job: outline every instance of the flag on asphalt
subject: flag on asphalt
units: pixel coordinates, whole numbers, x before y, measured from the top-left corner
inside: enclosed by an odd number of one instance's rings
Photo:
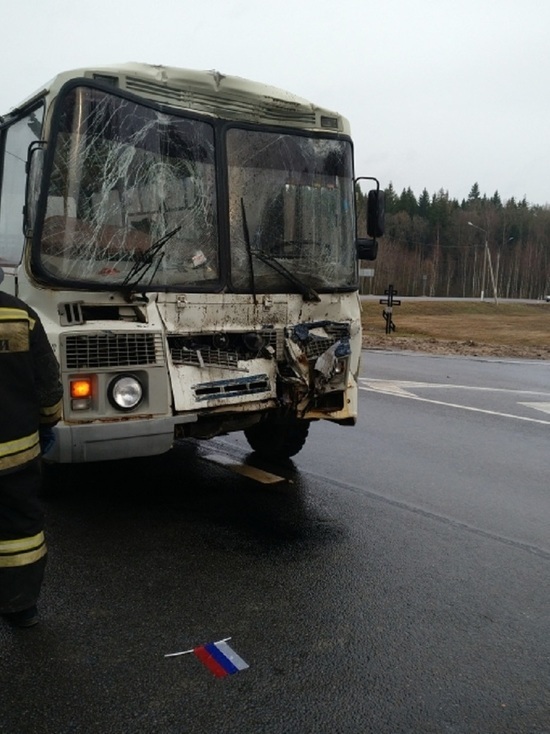
[[[249,667],[247,663],[228,645],[226,641],[222,640],[217,642],[206,644],[192,649],[195,655],[216,677],[222,677],[236,673]]]
[[[165,655],[165,657],[171,657],[185,654],[192,653],[217,677],[224,677],[242,671],[250,666],[226,643],[230,638],[226,638],[217,642],[209,643],[181,652]]]

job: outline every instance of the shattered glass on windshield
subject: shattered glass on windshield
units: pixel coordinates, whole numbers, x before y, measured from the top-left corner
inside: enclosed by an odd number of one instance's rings
[[[351,144],[346,141],[247,130],[231,129],[227,135],[232,282],[238,290],[271,291],[290,291],[310,289],[344,288],[354,286],[356,279],[356,265],[353,246],[354,234],[352,160]]]
[[[222,161],[215,149],[213,125],[202,120],[185,118],[141,104],[106,91],[80,86],[68,91],[58,103],[52,167],[49,173],[45,217],[38,230],[40,266],[46,275],[60,282],[125,289],[219,289],[227,276],[220,272],[216,162]],[[229,237],[221,246],[230,248],[231,284],[239,292],[300,292],[306,300],[319,300],[317,290],[356,287],[354,236],[352,149],[349,141],[302,135],[230,128],[227,133],[227,162]]]
[[[57,279],[130,288],[139,285],[155,288],[199,286],[219,279],[218,233],[215,176],[214,136],[212,127],[202,121],[183,119],[96,89],[80,87],[68,92],[63,102],[41,238],[41,263],[46,272]]]

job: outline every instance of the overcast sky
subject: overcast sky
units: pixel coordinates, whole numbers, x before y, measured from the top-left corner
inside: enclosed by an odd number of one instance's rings
[[[497,189],[503,199],[526,197],[530,204],[550,204],[550,0],[261,0],[2,0],[0,114],[7,112],[59,72],[72,68],[132,61],[218,71],[278,86],[345,115],[350,121],[355,142],[356,175],[375,175],[384,188],[391,182],[398,193],[410,186],[418,197],[425,187],[431,195],[443,187],[454,198],[466,198],[474,182],[490,197]]]

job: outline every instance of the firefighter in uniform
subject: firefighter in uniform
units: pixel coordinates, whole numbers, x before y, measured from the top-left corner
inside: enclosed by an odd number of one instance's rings
[[[59,366],[43,327],[36,312],[19,299],[0,291],[0,615],[13,627],[31,627],[38,621],[37,604],[46,564],[46,547],[43,529],[44,516],[39,494],[41,483],[41,454],[49,449],[54,440],[52,428],[61,417],[62,386],[60,381]],[[4,278],[0,267],[0,284]]]

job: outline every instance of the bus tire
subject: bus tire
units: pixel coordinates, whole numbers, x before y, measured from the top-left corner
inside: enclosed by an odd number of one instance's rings
[[[296,418],[269,418],[244,430],[245,436],[251,448],[262,458],[273,460],[287,459],[295,455],[303,448],[309,431],[310,421]]]

